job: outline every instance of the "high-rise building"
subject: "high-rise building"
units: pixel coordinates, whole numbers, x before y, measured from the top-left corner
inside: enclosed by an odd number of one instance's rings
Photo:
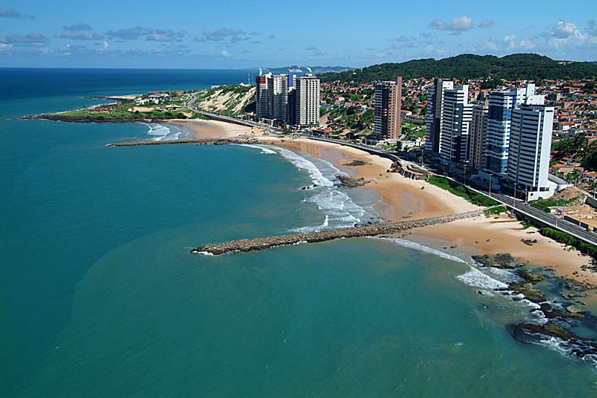
[[[288,117],[287,123],[293,126],[297,124],[297,90],[293,89],[289,91],[288,96],[288,109],[287,113]]]
[[[269,118],[268,105],[268,97],[269,99],[267,76],[261,74],[256,77],[256,115],[257,119],[265,118]]]
[[[401,108],[402,86],[402,77],[398,77],[393,81],[386,81],[377,83],[375,87],[374,136],[376,140],[391,139],[397,139],[400,137],[401,125]]]
[[[462,85],[454,90],[445,90],[443,94],[443,106],[440,139],[440,156],[443,164],[450,164],[468,161],[468,139],[470,123],[472,118],[472,104],[468,104],[468,85]]]
[[[509,92],[503,91],[491,91],[489,94],[489,103],[487,125],[487,136],[486,157],[483,169],[488,173],[502,177],[506,176],[508,169],[508,156],[510,141],[511,122],[513,109],[523,103],[530,103],[543,104],[544,97],[535,95],[535,88],[534,84],[528,84],[523,88],[519,88]]]
[[[434,79],[434,83],[428,87],[427,115],[426,138],[425,150],[429,152],[439,153],[440,149],[440,142],[443,102],[443,94],[445,90],[453,89],[453,81],[444,81],[441,79]]]
[[[548,178],[552,133],[554,114],[554,108],[549,106],[532,104],[523,104],[512,111],[507,179],[518,187],[522,186],[523,189],[529,193],[529,199],[536,199],[540,197],[547,197],[551,195]]]
[[[304,126],[319,124],[320,108],[320,79],[311,74],[307,74],[298,78],[295,83],[296,85],[296,124]]]
[[[285,121],[287,120],[288,89],[288,75],[271,75],[267,77],[268,91],[268,112],[269,118]]]
[[[470,124],[469,139],[469,165],[472,170],[480,170],[484,165],[486,144],[487,130],[487,123],[488,107],[483,104],[473,104],[472,117]]]

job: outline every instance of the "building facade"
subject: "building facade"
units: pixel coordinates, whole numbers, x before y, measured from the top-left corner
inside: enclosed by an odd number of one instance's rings
[[[378,140],[389,139],[397,139],[400,137],[401,125],[401,109],[402,87],[402,77],[398,77],[393,81],[378,82],[375,87],[374,133],[374,137]]]
[[[443,95],[444,91],[453,89],[453,82],[435,78],[433,84],[429,86],[428,91],[427,116],[425,152],[439,153],[440,149],[440,142],[443,102]]]
[[[298,77],[295,82],[296,88],[296,124],[303,126],[311,126],[319,124],[320,110],[320,79],[311,74]]]
[[[528,192],[528,199],[532,200],[542,197],[549,197],[552,193],[548,179],[554,111],[554,107],[532,104],[523,104],[513,110],[510,140],[508,166],[508,178],[509,182]]]
[[[468,161],[468,138],[473,106],[468,103],[468,85],[463,85],[454,90],[445,90],[443,94],[443,105],[440,138],[440,156],[443,164],[454,164]]]
[[[269,117],[268,104],[269,98],[267,76],[265,75],[256,76],[256,115],[257,119],[267,118]]]
[[[472,116],[470,124],[469,139],[469,165],[472,170],[479,170],[484,166],[486,146],[487,130],[487,125],[488,107],[483,104],[474,104],[472,110]]]
[[[519,88],[509,92],[501,91],[491,91],[489,94],[489,103],[487,125],[487,146],[484,170],[489,174],[497,175],[502,178],[506,176],[508,169],[508,163],[510,140],[512,113],[515,108],[523,103],[543,103],[542,96],[535,96],[535,84],[528,84],[523,88]]]

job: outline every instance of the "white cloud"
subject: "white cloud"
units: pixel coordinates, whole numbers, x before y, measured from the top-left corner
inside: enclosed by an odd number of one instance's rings
[[[232,57],[231,56],[231,55],[227,50],[223,50],[222,52],[221,50],[221,55],[226,58]]]
[[[597,36],[593,35],[591,30],[592,24],[589,20],[589,30],[585,33],[581,33],[575,24],[561,20],[559,20],[550,30],[547,36],[548,38],[547,43],[550,47],[558,49],[566,49],[572,47],[576,47],[597,45]]]
[[[458,31],[462,31],[471,29],[473,22],[471,17],[467,15],[462,15],[464,16],[453,18],[452,21],[452,30]]]
[[[467,15],[461,15],[463,16],[452,18],[452,19],[450,24],[438,19],[434,19],[430,24],[431,27],[438,30],[445,30],[447,31],[460,32],[472,29],[473,21],[471,17]]]

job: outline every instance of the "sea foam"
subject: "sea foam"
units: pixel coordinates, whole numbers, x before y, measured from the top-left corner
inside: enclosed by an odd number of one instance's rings
[[[239,146],[240,146],[257,149],[261,150],[261,153],[264,154],[276,154],[276,151],[273,150],[264,145],[243,144],[239,144]]]

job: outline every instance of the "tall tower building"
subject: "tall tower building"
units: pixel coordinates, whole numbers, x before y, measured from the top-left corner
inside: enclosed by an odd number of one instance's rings
[[[267,82],[268,86],[268,114],[270,118],[286,121],[287,119],[288,91],[288,75],[275,75],[271,76],[268,76]]]
[[[529,194],[531,199],[550,196],[548,178],[554,112],[554,108],[549,106],[532,104],[523,104],[513,110],[509,149],[508,168],[508,180],[512,183],[523,187]]]
[[[468,85],[463,85],[454,90],[446,90],[443,94],[443,106],[440,139],[440,154],[442,163],[447,164],[463,162],[468,160],[468,139],[470,123],[472,118],[472,104],[468,104]]]
[[[469,165],[472,170],[480,170],[484,165],[486,144],[487,130],[487,121],[488,109],[487,105],[479,104],[473,104],[472,116],[470,124],[469,139]]]
[[[523,88],[519,88],[509,92],[501,91],[491,91],[489,94],[489,102],[487,128],[487,143],[486,158],[484,168],[487,173],[505,177],[508,170],[508,163],[512,113],[515,107],[523,103],[544,103],[544,97],[535,95],[535,88],[534,84],[528,84]]]
[[[443,95],[444,91],[453,89],[453,81],[444,81],[441,79],[434,79],[434,83],[428,87],[427,117],[426,132],[426,139],[425,150],[429,152],[439,153],[440,149],[440,142],[443,102]]]
[[[380,82],[376,84],[375,91],[374,135],[376,140],[391,139],[397,139],[400,137],[401,125],[401,108],[402,86],[402,77],[398,77],[393,81]]]
[[[268,97],[269,99],[268,89],[267,76],[261,74],[256,77],[256,115],[257,119],[265,118],[269,117],[268,108]]]
[[[319,125],[320,107],[320,79],[311,74],[306,74],[308,75],[301,76],[295,81],[296,87],[296,124],[305,126],[308,125]]]

